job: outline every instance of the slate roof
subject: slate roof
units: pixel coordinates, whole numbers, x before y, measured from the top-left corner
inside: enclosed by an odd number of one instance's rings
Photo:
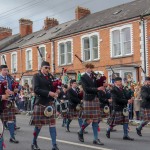
[[[2,49],[13,43],[19,39],[20,39],[20,35],[18,34],[14,34],[16,35],[13,35],[2,40],[0,40],[0,51],[1,53]]]
[[[16,35],[19,39],[13,43],[11,40],[11,43],[8,42],[8,46],[6,48],[6,44],[2,45],[3,41],[2,39],[0,42],[0,48],[1,52],[2,52],[14,49],[21,47],[25,47],[30,46],[34,44],[38,44],[45,41],[68,35],[75,33],[80,32],[98,27],[100,27],[122,21],[127,20],[134,18],[139,17],[142,15],[149,15],[150,13],[150,0],[135,0],[135,1],[117,6],[98,12],[89,15],[79,20],[73,20],[56,26],[47,30],[42,29],[42,30],[33,33],[22,38],[20,38],[19,34],[11,36],[11,37],[4,39],[4,42],[6,39],[6,41],[12,38],[13,39]]]
[[[83,18],[76,22],[64,31],[58,34],[57,37],[63,36],[79,32],[90,29],[98,27],[107,26],[105,25],[111,24],[122,21],[127,20],[138,17],[142,15],[149,15],[150,13],[150,0],[135,0],[135,1],[124,4],[107,9],[102,11],[91,14]]]

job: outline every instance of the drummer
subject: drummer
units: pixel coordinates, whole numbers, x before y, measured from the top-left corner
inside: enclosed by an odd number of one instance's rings
[[[62,126],[63,128],[66,124],[67,110],[67,108],[68,104],[67,106],[68,102],[68,94],[67,96],[68,85],[64,85],[61,92],[60,92],[58,96],[58,101],[59,101],[61,108],[60,106],[61,110],[60,108],[61,115],[63,119]],[[65,110],[66,108],[66,112]]]

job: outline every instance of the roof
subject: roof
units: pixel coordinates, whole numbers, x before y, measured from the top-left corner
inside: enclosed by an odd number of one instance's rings
[[[42,29],[42,30],[35,32],[33,32],[33,33],[26,36],[18,39],[18,40],[6,47],[1,50],[1,52],[3,52],[7,51],[21,47],[29,46],[35,44],[51,39],[57,35],[58,33],[63,31],[64,30],[76,21],[74,20],[68,22],[61,24],[60,24],[54,27],[47,30]]]
[[[36,31],[38,32],[35,32],[26,36],[21,38],[21,37],[17,40],[8,46],[2,49],[1,52],[4,52],[9,50],[16,49],[20,47],[27,42],[33,38],[33,37],[38,35],[38,33],[39,35],[41,31]]]
[[[18,34],[14,34],[16,35],[13,35],[2,40],[0,40],[0,51],[1,53],[2,49],[13,43],[19,39],[20,37],[20,35]]]
[[[64,31],[58,34],[57,37],[63,36],[79,32],[90,29],[98,27],[107,26],[105,25],[111,24],[122,21],[127,20],[138,17],[142,15],[149,15],[150,13],[150,0],[137,0],[132,2],[131,2],[117,6],[111,8],[95,13],[89,15],[83,18],[76,22],[72,25],[69,27]]]
[[[49,40],[53,38],[59,33],[65,30],[67,29],[65,28],[67,28],[74,23],[75,23],[75,20],[73,20],[62,24],[60,24],[47,30],[41,30],[41,32],[35,36],[30,40],[22,45],[22,46],[26,46],[42,42],[43,41]]]

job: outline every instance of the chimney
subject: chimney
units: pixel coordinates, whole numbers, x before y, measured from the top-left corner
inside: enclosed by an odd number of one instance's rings
[[[21,18],[19,21],[20,27],[20,33],[21,37],[23,37],[27,35],[32,33],[32,26],[33,22],[30,20]]]
[[[10,36],[12,36],[12,29],[8,28],[0,27],[0,40],[1,40]]]
[[[59,23],[57,19],[45,17],[47,18],[44,20],[44,29],[46,30],[50,28],[58,25]]]
[[[79,6],[75,9],[75,13],[76,17],[75,15],[77,21],[78,20],[79,20],[84,17],[90,14],[91,14],[90,10],[86,8],[80,7]]]

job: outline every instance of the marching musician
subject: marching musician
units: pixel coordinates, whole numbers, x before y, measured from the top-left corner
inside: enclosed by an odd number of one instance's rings
[[[68,93],[67,95],[68,85],[64,85],[62,89],[62,91],[60,91],[59,95],[58,93],[58,99],[60,104],[64,104],[63,106],[62,107],[64,106],[65,108],[63,109],[67,109],[67,106],[66,108],[67,105],[65,105],[66,103],[67,104],[68,99]],[[64,111],[60,110],[61,112],[61,114],[63,118],[62,126],[63,128],[66,124],[66,122],[67,112],[62,112]]]
[[[8,99],[8,95],[11,94],[9,92],[11,91],[7,90],[4,92],[8,94],[2,95],[0,95],[0,120],[1,118],[1,113],[3,112],[3,108],[2,101],[4,101]],[[1,132],[0,135],[0,150],[3,150],[3,136]],[[3,132],[3,131],[2,130],[2,132]]]
[[[109,127],[108,128],[106,134],[107,138],[110,138],[110,132],[112,128],[116,125],[123,125],[124,134],[123,139],[124,140],[129,140],[133,141],[134,139],[128,136],[128,130],[129,116],[127,115],[123,115],[123,112],[124,108],[128,108],[127,107],[128,102],[129,104],[133,102],[133,101],[130,96],[130,99],[126,93],[126,91],[127,90],[123,89],[122,82],[122,78],[118,77],[117,76],[114,80],[114,86],[111,91],[111,95],[113,107],[113,110],[109,119],[108,120]]]
[[[69,132],[70,132],[69,127],[71,122],[74,118],[78,118],[79,114],[79,113],[76,109],[77,105],[81,103],[81,101],[79,97],[79,92],[77,90],[77,84],[76,80],[72,79],[70,82],[71,87],[68,91],[67,94],[68,92],[69,104],[69,108],[67,116],[67,120],[66,131]],[[80,123],[81,119],[78,119],[79,124],[80,126]]]
[[[40,149],[37,144],[37,139],[40,132],[42,126],[45,125],[49,125],[49,131],[52,141],[52,150],[59,150],[56,143],[56,126],[55,128],[56,123],[55,114],[56,116],[55,109],[54,98],[57,97],[57,94],[53,92],[53,84],[49,74],[50,69],[50,65],[49,62],[43,61],[41,64],[41,68],[39,72],[33,76],[33,88],[35,95],[35,102],[34,106],[33,115],[31,118],[30,124],[35,126],[33,134],[33,141],[31,147],[32,150],[38,150]],[[44,112],[47,107],[49,107],[50,110],[53,110],[51,116],[46,116]]]
[[[99,121],[101,117],[100,112],[100,105],[99,101],[97,97],[97,93],[100,89],[101,91],[101,87],[97,87],[96,78],[93,77],[92,69],[94,68],[94,65],[90,63],[89,63],[85,65],[86,71],[86,72],[81,78],[81,82],[83,89],[84,93],[83,100],[83,112],[82,119],[85,119],[79,132],[78,131],[78,135],[79,141],[84,142],[84,140],[83,133],[86,127],[91,123],[92,123],[93,132],[94,136],[93,144],[101,145],[105,145],[99,140],[98,135],[98,119]]]
[[[110,93],[108,92],[106,88],[107,88],[108,85],[106,81],[106,78],[105,78],[101,81],[102,83],[101,82],[102,91],[101,89],[98,93],[98,97],[100,102],[100,108],[101,116],[101,120],[103,118],[107,118],[108,117],[110,113],[110,108],[109,110],[110,106],[109,105],[112,101]],[[100,124],[100,119],[99,122]]]
[[[8,75],[8,69],[7,65],[1,65],[0,68],[1,75],[0,76],[0,81],[4,83],[6,83],[1,86],[0,93],[1,95],[5,94],[5,90],[9,90],[10,92],[9,101],[7,100],[8,101],[3,101],[2,104],[3,105],[2,120],[3,122],[7,122],[8,129],[10,133],[10,142],[15,143],[19,143],[19,141],[15,139],[15,135],[14,132],[15,128],[15,124],[16,118],[15,119],[16,109],[14,105],[14,92],[12,90],[12,86],[13,82],[12,80]]]
[[[141,120],[140,124],[136,129],[138,135],[141,136],[142,136],[142,135],[141,131],[144,126],[148,124],[149,121],[150,123],[150,77],[146,77],[145,80],[145,84],[146,85],[142,86],[141,91],[141,96],[142,100],[141,105],[141,110],[140,115],[141,113],[141,118],[142,122]]]

